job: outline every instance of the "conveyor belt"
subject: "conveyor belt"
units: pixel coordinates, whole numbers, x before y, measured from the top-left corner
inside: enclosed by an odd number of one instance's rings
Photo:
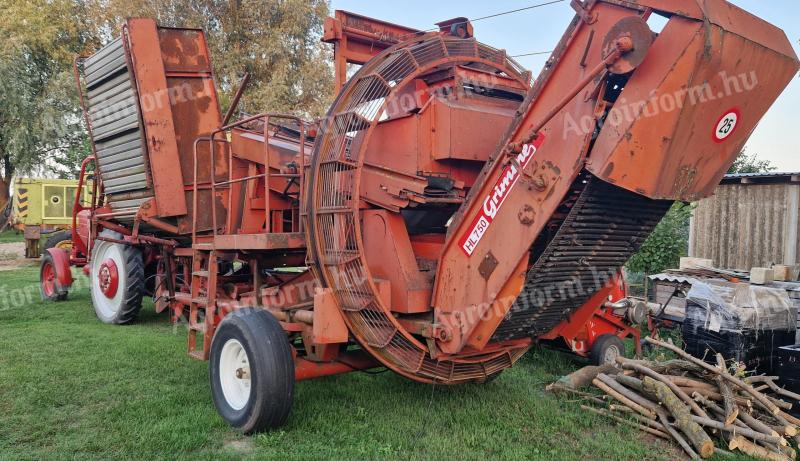
[[[653,200],[607,183],[587,174],[576,181],[572,192],[561,206],[570,209],[555,234],[528,273],[524,289],[492,338],[496,341],[538,336],[549,331],[603,287],[609,278],[638,250],[673,202],[664,200]]]

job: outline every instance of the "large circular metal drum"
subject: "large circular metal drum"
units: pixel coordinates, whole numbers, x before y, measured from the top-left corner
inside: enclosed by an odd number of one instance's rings
[[[387,119],[387,106],[421,76],[459,65],[477,66],[490,72],[525,83],[526,79],[522,69],[501,51],[471,40],[433,33],[421,36],[388,49],[364,65],[349,81],[332,106],[317,138],[309,172],[307,212],[307,241],[312,267],[323,286],[330,288],[351,332],[366,350],[387,367],[404,376],[421,382],[458,383],[472,381],[483,381],[509,366],[525,352],[527,346],[496,348],[492,351],[434,358],[428,344],[404,329],[380,297],[369,264],[370,258],[384,258],[383,254],[366,254],[362,234],[362,173],[371,135],[378,124]]]

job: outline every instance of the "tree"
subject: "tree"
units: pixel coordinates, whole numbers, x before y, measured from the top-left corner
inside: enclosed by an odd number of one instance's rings
[[[329,50],[320,42],[324,20],[329,14],[326,0],[204,0],[190,1],[138,0],[94,0],[100,13],[95,27],[100,30],[117,30],[126,17],[154,17],[160,25],[180,27],[201,27],[207,35],[222,105],[227,107],[244,72],[251,72],[250,85],[240,105],[241,109],[252,114],[260,112],[289,112],[308,117],[323,115],[332,101],[333,75]]]
[[[243,73],[251,72],[251,85],[239,109],[252,113],[268,111],[289,112],[308,117],[323,115],[332,98],[333,76],[328,51],[320,41],[323,22],[328,13],[327,2],[319,0],[0,0],[3,14],[0,18],[0,134],[0,210],[8,199],[9,185],[15,174],[52,174],[71,178],[81,161],[90,152],[71,70],[74,56],[89,54],[119,34],[120,26],[126,17],[153,17],[163,26],[202,27],[207,34],[222,104],[227,106]]]
[[[22,2],[11,0],[0,0],[0,6],[4,12],[0,24],[0,89],[0,209],[8,201],[10,183],[15,174],[60,170],[65,174],[64,166],[60,164],[59,157],[64,151],[80,149],[85,145],[85,137],[80,122],[76,92],[69,69],[74,55],[98,43],[92,31],[85,28],[81,20],[84,10],[80,2],[68,0],[30,0]]]
[[[628,262],[626,266],[629,271],[650,274],[660,272],[668,268],[673,268],[678,266],[680,258],[688,253],[688,235],[689,221],[693,209],[692,205],[676,201],[639,250]]]
[[[759,160],[756,154],[749,154],[743,149],[729,169],[727,173],[731,174],[734,173],[764,173],[776,170],[776,167],[772,165],[769,160]]]
[[[689,222],[694,206],[681,202],[676,202],[670,209],[662,220],[640,249],[628,262],[626,266],[629,271],[650,274],[660,272],[668,268],[678,267],[680,257],[688,255]],[[768,160],[759,160],[756,154],[747,154],[744,149],[737,157],[727,173],[759,173],[772,171],[776,169]]]

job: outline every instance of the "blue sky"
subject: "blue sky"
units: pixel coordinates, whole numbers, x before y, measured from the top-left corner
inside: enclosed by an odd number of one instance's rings
[[[509,0],[490,2],[483,0],[460,0],[456,1],[414,0],[393,1],[377,0],[332,0],[332,7],[349,11],[420,29],[429,29],[438,21],[460,16],[475,18],[541,3],[545,0]],[[510,55],[552,50],[574,14],[567,0],[561,3],[485,20],[474,23],[475,35],[479,40],[495,47],[506,49]],[[800,121],[800,78],[796,77],[761,122],[748,143],[748,152],[756,153],[761,158],[770,160],[780,171],[800,171],[800,142],[798,136]],[[800,55],[800,0],[732,0],[733,3],[783,29]],[[516,58],[520,63],[537,74],[546,60],[547,55]]]

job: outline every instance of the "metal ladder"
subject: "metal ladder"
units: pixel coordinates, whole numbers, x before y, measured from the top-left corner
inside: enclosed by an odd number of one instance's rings
[[[208,360],[215,324],[216,313],[218,266],[217,254],[209,244],[195,244],[193,248],[191,294],[188,328],[188,353],[190,357],[201,360]],[[202,333],[202,345],[198,347],[198,333]],[[203,316],[202,320],[200,314],[202,310]]]

